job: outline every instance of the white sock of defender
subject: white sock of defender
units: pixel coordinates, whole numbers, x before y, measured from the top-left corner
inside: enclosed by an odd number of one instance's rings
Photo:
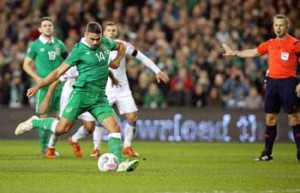
[[[51,132],[52,132],[49,139],[47,147],[50,148],[54,148],[59,136],[59,134],[58,136],[55,132],[58,122],[58,120],[54,120],[54,121],[51,126]]]
[[[58,140],[59,136],[59,135],[52,133],[51,133],[48,144],[48,146],[47,144],[48,148],[55,148],[55,145]]]
[[[51,132],[55,134],[56,132],[56,128],[57,126],[59,121],[56,119],[52,122],[51,129],[50,128]]]
[[[71,137],[73,143],[74,141],[75,143],[79,141],[80,139],[85,138],[88,133],[84,127],[83,125],[81,126],[80,126],[76,133]]]
[[[126,123],[126,125],[124,131],[124,139],[123,146],[126,147],[127,147],[131,146],[133,138],[133,134],[134,132],[135,126],[131,125],[133,124]]]
[[[103,129],[105,129],[101,126],[97,124],[95,127],[95,129],[93,133],[93,138],[94,150],[98,149],[99,150],[101,149],[101,145],[102,139]]]

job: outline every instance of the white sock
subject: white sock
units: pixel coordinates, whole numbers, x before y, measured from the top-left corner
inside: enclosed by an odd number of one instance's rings
[[[48,146],[47,144],[48,148],[55,148],[55,145],[58,139],[59,135],[57,135],[53,133],[51,133],[48,144]]]
[[[99,150],[101,149],[101,145],[102,139],[103,130],[104,128],[102,126],[96,125],[95,129],[93,133],[93,140],[94,146],[94,150],[98,149]]]
[[[120,138],[121,140],[121,133],[110,133],[108,136],[108,138],[112,137],[116,138]]]
[[[55,119],[52,124],[51,127],[51,132],[54,133],[56,132],[56,128],[58,124],[59,121],[56,119]]]
[[[55,133],[56,129],[57,126],[59,121],[56,119],[55,119],[52,124],[51,126],[51,130],[52,134],[51,132],[47,147],[50,148],[55,148],[55,145],[58,139],[58,137],[60,136]]]
[[[72,142],[76,142],[75,143],[79,141],[81,139],[85,137],[86,137],[86,136],[88,133],[84,127],[83,125],[81,126],[80,126],[75,134],[74,133],[71,139],[72,139]]]
[[[128,123],[126,123],[124,134],[124,140],[123,145],[124,147],[128,147],[131,146],[133,138],[133,134],[135,127],[132,125]]]

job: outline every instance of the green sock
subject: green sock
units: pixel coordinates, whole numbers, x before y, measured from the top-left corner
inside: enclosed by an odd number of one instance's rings
[[[121,138],[110,137],[108,140],[108,147],[109,151],[117,157],[119,165],[123,160],[122,159],[122,145]]]
[[[39,141],[41,145],[41,150],[42,154],[45,154],[49,139],[49,135],[50,137],[52,123],[53,123],[55,119],[53,118],[40,118],[42,119],[37,119],[32,121],[33,128],[38,128],[38,133]]]
[[[57,119],[53,118],[39,118],[41,119],[36,119],[32,121],[32,124],[33,128],[38,128],[40,130],[51,131],[51,129],[52,123]]]
[[[48,132],[47,132],[44,130],[38,129],[38,135],[39,141],[41,145],[41,153],[44,154],[45,154],[47,146],[48,140]]]

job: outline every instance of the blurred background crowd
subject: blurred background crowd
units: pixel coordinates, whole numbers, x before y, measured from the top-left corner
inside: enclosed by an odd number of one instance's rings
[[[293,0],[151,0],[9,0],[0,0],[0,104],[15,108],[31,105],[33,101],[27,99],[25,95],[27,89],[33,84],[31,79],[22,71],[22,64],[26,50],[30,42],[34,40],[39,36],[38,27],[38,20],[45,15],[54,18],[57,37],[63,40],[70,51],[75,43],[79,41],[83,33],[85,25],[90,21],[104,22],[110,20],[117,22],[120,28],[119,38],[130,42],[149,57],[162,69],[168,72],[171,79],[169,84],[156,84],[154,73],[138,61],[132,58],[128,58],[127,69],[128,76],[135,100],[138,106],[148,108],[163,108],[173,106],[188,106],[200,108],[206,106],[217,106],[227,108],[245,108],[256,109],[262,108],[264,92],[264,80],[267,67],[267,56],[251,59],[243,59],[222,56],[223,50],[221,44],[225,43],[237,49],[255,48],[258,44],[274,36],[272,28],[272,17],[279,13],[285,14],[291,19],[290,33],[300,39],[300,1]]]

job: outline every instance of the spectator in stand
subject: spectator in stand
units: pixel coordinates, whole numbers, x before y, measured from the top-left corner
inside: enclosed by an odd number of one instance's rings
[[[133,97],[135,98],[135,101],[137,105],[142,106],[144,102],[143,99],[151,80],[147,74],[148,73],[142,72],[138,77],[138,83],[132,90]]]
[[[245,108],[248,109],[261,109],[263,106],[263,100],[262,96],[258,94],[257,88],[255,86],[251,86],[249,90],[249,95],[245,97]]]
[[[207,95],[204,88],[203,83],[202,85],[199,81],[195,86],[194,91],[192,97],[192,106],[195,107],[203,107],[207,105]]]
[[[8,105],[10,100],[10,78],[11,78],[9,73],[4,73],[6,74],[0,75],[0,105]]]
[[[10,98],[9,107],[12,108],[21,108],[23,105],[23,101],[25,89],[25,85],[22,81],[22,72],[20,71],[14,71],[12,75],[12,80],[10,83]]]
[[[193,92],[194,85],[194,81],[192,77],[187,71],[184,67],[180,67],[178,70],[177,76],[173,77],[170,82],[170,87],[171,91],[172,89],[174,90],[177,85],[180,79],[180,82],[182,82],[184,89],[191,93]]]
[[[219,88],[214,86],[215,87],[212,87],[209,91],[207,102],[207,105],[211,107],[222,107],[224,106],[224,102],[222,98],[220,89]]]
[[[171,89],[170,90],[167,97],[167,102],[168,106],[174,106],[178,107],[180,106],[184,106],[186,107],[191,105],[191,93],[184,87],[184,83],[183,80],[178,78],[175,83],[174,87]]]
[[[160,108],[164,108],[166,105],[165,100],[163,95],[159,89],[156,83],[150,83],[150,84],[147,91],[144,96],[144,107],[146,108],[155,109]]]
[[[247,96],[248,88],[249,87],[244,77],[242,72],[234,67],[232,67],[232,70],[230,76],[224,83],[222,87],[223,93],[223,99],[227,108],[241,108],[245,106],[244,101],[245,96]]]

